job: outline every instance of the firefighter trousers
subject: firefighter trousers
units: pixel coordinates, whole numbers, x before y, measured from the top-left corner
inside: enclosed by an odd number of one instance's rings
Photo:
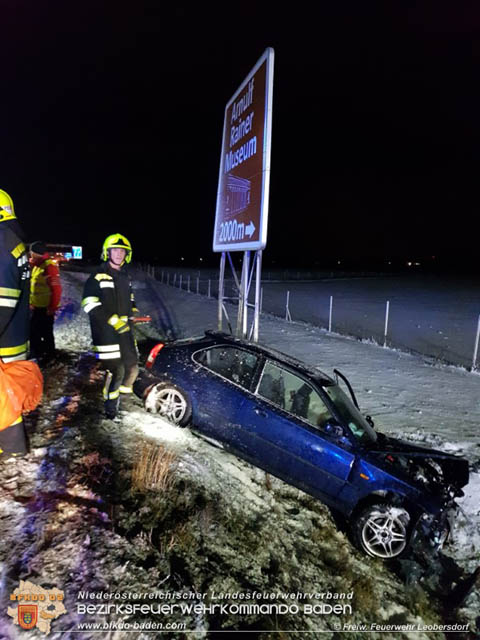
[[[132,392],[132,386],[138,374],[138,360],[137,351],[134,339],[130,331],[129,333],[120,335],[119,340],[121,357],[102,362],[103,367],[106,371],[105,381],[103,389],[103,396],[105,403],[105,408],[108,414],[115,414],[118,404],[118,399],[121,394],[127,394]]]

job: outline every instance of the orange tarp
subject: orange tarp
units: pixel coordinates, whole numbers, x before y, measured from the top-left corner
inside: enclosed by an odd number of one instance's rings
[[[3,363],[0,358],[0,430],[4,429],[13,423],[23,412],[34,410],[41,400],[43,390],[43,376],[37,364],[32,361],[15,361],[7,363]]]

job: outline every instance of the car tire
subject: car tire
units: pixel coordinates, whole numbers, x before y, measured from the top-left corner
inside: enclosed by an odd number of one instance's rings
[[[177,426],[184,427],[191,421],[192,411],[191,402],[186,392],[176,385],[166,382],[161,382],[150,387],[145,396],[144,401],[144,405],[146,410],[153,413],[157,413]]]
[[[361,511],[352,526],[354,537],[358,547],[368,555],[386,560],[398,557],[405,553],[409,545],[411,516],[405,508],[387,503],[379,503],[370,505]]]

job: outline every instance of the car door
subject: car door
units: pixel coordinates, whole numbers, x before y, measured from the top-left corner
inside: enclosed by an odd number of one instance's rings
[[[197,364],[192,381],[192,391],[195,399],[196,407],[195,416],[197,429],[206,435],[220,441],[231,444],[238,438],[238,425],[236,421],[238,410],[246,396],[250,387],[258,361],[258,357],[250,352],[232,345],[216,345],[200,350],[193,354],[193,361]]]
[[[236,423],[241,425],[242,435],[237,439],[243,454],[256,464],[291,483],[332,503],[347,481],[356,456],[349,442],[339,443],[325,433],[323,426],[333,418],[323,398],[311,383],[287,368],[268,360],[264,365],[255,393],[246,394],[239,411]]]

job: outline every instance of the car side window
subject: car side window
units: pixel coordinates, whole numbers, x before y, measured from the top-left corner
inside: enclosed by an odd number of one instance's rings
[[[332,418],[331,414],[318,392],[307,382],[289,371],[278,366],[271,362],[266,361],[257,390],[258,395],[269,400],[276,405],[298,417],[305,419],[313,426],[321,428]]]
[[[208,348],[196,353],[193,357],[195,361],[215,373],[216,373],[229,380],[236,383],[245,388],[249,388],[255,369],[258,359],[256,355],[232,346],[221,345],[216,347]]]

